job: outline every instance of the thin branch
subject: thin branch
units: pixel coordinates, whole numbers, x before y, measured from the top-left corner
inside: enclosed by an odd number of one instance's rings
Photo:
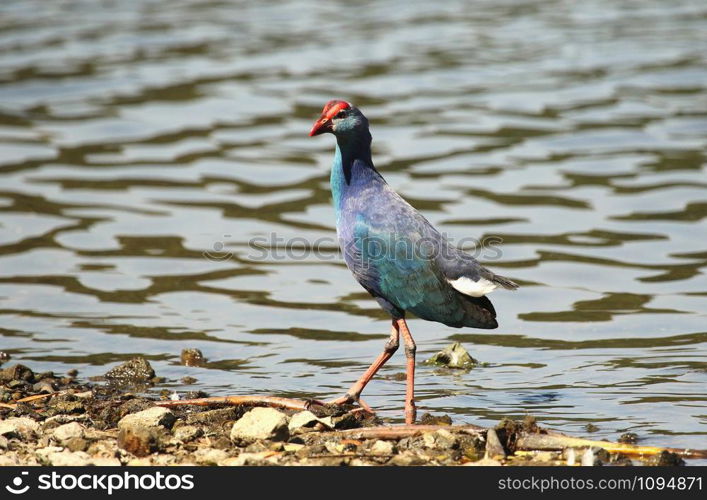
[[[267,406],[277,408],[295,410],[307,410],[313,404],[309,401],[287,398],[268,396],[254,396],[231,396],[213,397],[172,401],[170,400],[160,401],[156,403],[157,406],[168,407],[189,406],[208,406],[218,404],[223,404],[237,406]]]
[[[685,458],[707,458],[707,450],[671,448],[667,448],[648,446],[640,446],[631,444],[592,440],[567,436],[559,433],[551,432],[546,434],[538,433],[522,433],[518,435],[515,445],[516,449],[523,450],[542,450],[557,451],[569,448],[599,447],[613,453],[621,453],[634,456],[654,456],[666,451],[679,455]]]
[[[401,425],[399,426],[390,426],[368,427],[329,432],[320,433],[320,435],[325,436],[339,437],[351,439],[371,439],[394,440],[422,435],[422,434],[442,430],[473,435],[479,435],[486,432],[486,428],[473,425],[456,426],[434,425]]]

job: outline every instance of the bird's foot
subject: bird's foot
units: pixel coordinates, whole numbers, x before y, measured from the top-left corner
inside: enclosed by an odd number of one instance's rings
[[[324,402],[325,405],[334,406],[351,405],[357,403],[361,407],[355,411],[363,411],[370,414],[375,415],[375,411],[363,400],[358,396],[353,396],[349,394],[345,394],[345,395],[338,398]]]

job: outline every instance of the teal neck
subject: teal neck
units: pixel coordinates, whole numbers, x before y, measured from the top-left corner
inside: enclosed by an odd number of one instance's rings
[[[346,176],[344,172],[344,168],[341,149],[337,143],[335,154],[330,175],[330,185],[333,199],[333,203],[337,213],[337,219],[340,209],[342,196],[347,186]],[[348,168],[350,169],[350,164]]]

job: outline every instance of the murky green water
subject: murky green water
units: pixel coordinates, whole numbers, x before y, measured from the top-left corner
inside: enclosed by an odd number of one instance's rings
[[[63,371],[78,366],[83,376],[102,374],[110,366],[136,354],[146,355],[174,391],[201,389],[214,394],[270,393],[324,398],[341,394],[380,351],[390,325],[336,256],[328,180],[333,138],[305,136],[324,102],[335,97],[351,99],[373,122],[375,161],[390,183],[453,239],[500,237],[502,253],[481,253],[487,265],[525,285],[517,292],[493,293],[501,325],[497,331],[457,330],[418,320],[410,321],[422,360],[456,339],[486,365],[467,373],[450,373],[419,365],[418,384],[421,411],[453,413],[457,421],[487,424],[505,416],[536,415],[544,425],[583,435],[587,421],[600,426],[594,436],[613,439],[628,429],[657,444],[707,447],[706,369],[707,315],[707,176],[707,4],[701,1],[467,2],[353,2],[85,1],[5,0],[0,11],[0,348],[35,369]],[[367,401],[389,419],[402,419],[404,357],[400,352],[365,393]],[[178,359],[183,347],[199,347],[211,362],[204,368],[183,368]],[[302,240],[320,251],[302,258]],[[281,245],[298,237],[288,259]],[[199,379],[193,386],[179,382],[186,374]]]

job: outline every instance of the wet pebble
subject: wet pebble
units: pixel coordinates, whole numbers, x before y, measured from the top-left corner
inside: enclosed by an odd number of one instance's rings
[[[17,381],[32,382],[34,381],[34,375],[33,371],[29,368],[21,364],[17,364],[8,367],[0,371],[0,381],[5,382]]]
[[[331,417],[326,417],[324,420],[318,417],[309,411],[305,410],[297,413],[291,416],[289,422],[288,426],[290,433],[301,432],[307,432],[315,429],[324,430],[328,430],[333,428],[335,424],[332,421]]]
[[[229,458],[229,454],[225,451],[220,449],[210,448],[202,448],[194,451],[194,459],[197,464],[204,465],[215,465],[224,460]]]
[[[431,357],[424,363],[444,366],[448,368],[463,369],[468,369],[472,368],[478,364],[478,361],[471,357],[464,347],[456,341]]]
[[[194,424],[213,425],[222,424],[231,421],[237,420],[242,414],[242,409],[235,407],[224,408],[204,411],[187,415],[186,420],[186,424]]]
[[[455,435],[448,431],[443,429],[430,433],[423,434],[423,442],[425,447],[431,448],[444,449],[442,450],[451,449],[457,447],[458,443]]]
[[[117,442],[119,447],[132,454],[138,457],[143,457],[162,450],[164,446],[166,438],[166,433],[163,428],[128,426],[121,429],[118,434]]]
[[[153,407],[145,410],[127,415],[118,422],[118,428],[123,429],[129,427],[160,427],[171,428],[176,419],[175,415],[169,409],[162,407]]]
[[[199,349],[193,348],[186,348],[181,351],[180,361],[182,365],[187,366],[202,366],[207,362],[203,354]]]
[[[392,455],[394,452],[394,445],[390,441],[376,440],[370,448],[369,452],[373,455],[377,455],[381,456]]]
[[[91,465],[91,458],[87,453],[80,451],[73,452],[68,450],[63,450],[59,452],[49,453],[46,458],[48,465],[57,466],[84,466]]]
[[[486,437],[486,444],[485,453],[487,458],[495,459],[502,458],[506,458],[506,453],[504,448],[495,430],[493,429],[488,429]]]
[[[234,442],[249,441],[260,439],[268,439],[278,441],[284,441],[289,437],[288,420],[287,415],[272,408],[264,408],[256,407],[246,413],[233,425],[230,436]]]
[[[13,417],[0,421],[0,436],[4,436],[7,438],[17,437],[25,439],[33,439],[40,427],[36,421],[30,418],[24,417]]]
[[[109,370],[104,376],[108,380],[119,385],[138,385],[151,383],[155,377],[155,373],[149,362],[144,357],[135,357]]]
[[[435,416],[429,413],[424,413],[419,420],[419,425],[452,425],[452,418],[448,415]]]
[[[61,425],[54,429],[53,436],[56,441],[63,444],[74,438],[84,438],[84,429],[82,425],[76,422],[72,422]]]
[[[183,442],[187,442],[197,438],[204,434],[201,428],[193,425],[183,425],[174,429],[174,437],[176,441]]]
[[[619,444],[620,443],[629,444],[635,444],[638,442],[639,438],[637,434],[632,432],[626,432],[621,435],[618,439]]]

